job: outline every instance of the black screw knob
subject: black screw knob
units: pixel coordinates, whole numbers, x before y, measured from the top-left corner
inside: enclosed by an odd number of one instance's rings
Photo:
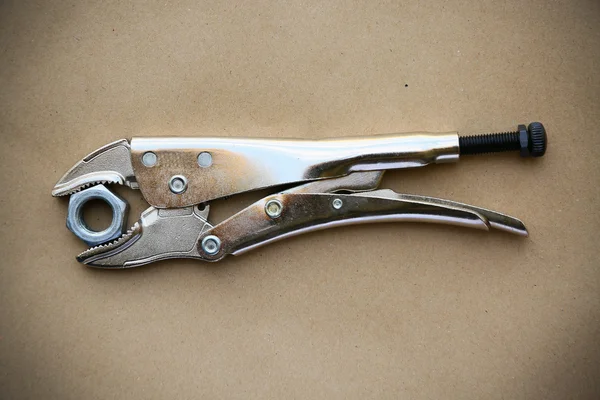
[[[547,146],[547,136],[544,126],[539,122],[532,122],[526,127],[520,124],[517,131],[511,132],[497,133],[463,136],[459,137],[459,150],[461,155],[478,154],[511,151],[520,151],[521,157],[540,157],[545,154]]]

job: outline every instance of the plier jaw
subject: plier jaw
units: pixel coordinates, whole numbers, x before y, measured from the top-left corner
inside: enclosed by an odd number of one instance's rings
[[[420,167],[428,164],[458,161],[460,152],[458,133],[417,133],[354,138],[332,139],[318,141],[226,138],[137,138],[113,142],[88,155],[64,175],[51,193],[56,196],[71,194],[84,195],[86,186],[115,182],[139,190],[151,206],[143,212],[139,221],[120,237],[107,243],[98,243],[76,257],[81,263],[102,268],[127,268],[171,258],[191,258],[214,262],[228,255],[237,255],[275,241],[303,233],[339,226],[378,222],[429,222],[462,226],[483,230],[495,229],[523,236],[528,235],[525,225],[516,218],[470,205],[431,197],[399,194],[387,189],[377,189],[384,172],[389,169]],[[209,223],[209,201],[243,192],[288,184],[289,189],[265,197],[216,225]]]
[[[131,161],[131,150],[129,142],[124,138],[106,145],[89,154],[69,169],[55,185],[52,191],[52,196],[59,197],[73,194],[82,190],[88,187],[100,184],[118,184],[127,186],[133,189],[138,188]]]
[[[177,209],[158,209],[154,207],[150,207],[142,213],[139,221],[117,240],[90,248],[79,255],[76,259],[86,265],[103,268],[122,268],[133,267],[171,258],[201,258],[196,249],[196,242],[200,234],[213,227],[207,221],[209,206],[201,207],[196,206]]]

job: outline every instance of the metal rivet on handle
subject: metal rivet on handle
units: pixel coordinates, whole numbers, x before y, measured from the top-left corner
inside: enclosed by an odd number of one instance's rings
[[[206,152],[202,152],[197,156],[197,161],[199,166],[205,168],[210,167],[212,164],[212,156],[210,153]]]
[[[172,192],[176,194],[180,194],[186,191],[188,185],[187,180],[184,176],[180,175],[174,175],[169,181],[169,187],[171,191]]]
[[[276,218],[280,216],[282,212],[283,206],[281,202],[279,200],[273,199],[274,200],[269,200],[265,205],[265,211],[267,215],[271,218]]]
[[[201,244],[203,251],[209,255],[214,255],[218,253],[221,247],[221,241],[218,237],[213,235],[208,235],[210,236],[206,236],[202,241]]]
[[[157,162],[157,157],[155,153],[148,151],[150,152],[145,152],[142,157],[142,161],[143,165],[147,167],[151,167],[155,165]]]
[[[337,210],[341,209],[341,208],[343,205],[343,201],[341,199],[337,198],[335,198],[332,203],[333,208]]]

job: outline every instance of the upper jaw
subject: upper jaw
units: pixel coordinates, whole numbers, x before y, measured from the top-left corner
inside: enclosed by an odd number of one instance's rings
[[[102,183],[116,183],[128,186],[134,189],[138,187],[135,177],[131,160],[131,154],[129,142],[124,138],[106,145],[91,153],[77,163],[57,182],[52,191],[52,196],[62,196],[74,193],[86,187]]]

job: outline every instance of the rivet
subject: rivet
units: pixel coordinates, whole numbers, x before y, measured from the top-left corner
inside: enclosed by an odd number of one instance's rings
[[[169,181],[169,187],[171,191],[172,192],[176,194],[180,194],[186,191],[188,185],[187,180],[184,176],[180,175],[176,175],[172,177],[171,177]]]
[[[149,151],[144,153],[142,157],[142,161],[143,165],[147,167],[151,167],[155,165],[157,162],[157,157],[155,153]]]
[[[197,156],[197,161],[199,166],[205,168],[210,167],[212,164],[212,156],[210,153],[206,152],[202,152]]]
[[[213,235],[208,235],[210,236],[206,236],[202,241],[201,244],[203,251],[209,255],[214,255],[218,253],[221,247],[221,241],[218,237]]]
[[[274,199],[273,200],[269,200],[265,205],[265,211],[268,216],[273,219],[278,217],[281,215],[283,207],[282,203],[278,200]]]
[[[337,210],[341,209],[341,208],[343,205],[343,201],[341,199],[337,198],[335,198],[332,203],[333,208]]]

